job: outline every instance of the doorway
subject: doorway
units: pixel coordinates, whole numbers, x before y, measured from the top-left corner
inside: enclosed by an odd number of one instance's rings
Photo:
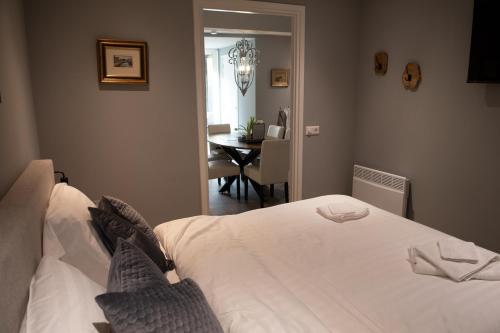
[[[202,206],[202,213],[206,215],[209,211],[207,152],[207,134],[208,110],[206,97],[208,93],[206,85],[206,78],[209,74],[205,70],[205,44],[204,40],[206,27],[203,17],[204,11],[235,13],[268,15],[287,18],[291,21],[291,47],[290,86],[291,104],[290,121],[292,125],[290,138],[291,150],[289,181],[289,191],[290,201],[300,200],[302,196],[302,160],[303,126],[304,73],[305,19],[305,8],[301,6],[241,0],[193,0],[194,17],[195,59],[198,120],[200,176]],[[228,31],[229,35],[235,31]]]

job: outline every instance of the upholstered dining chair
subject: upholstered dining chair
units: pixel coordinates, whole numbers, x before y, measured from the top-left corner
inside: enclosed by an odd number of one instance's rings
[[[226,154],[222,148],[212,143],[209,143],[209,154],[208,159],[209,161],[220,160],[231,160],[231,158]],[[214,124],[207,126],[207,131],[208,135],[221,134],[230,133],[231,131],[230,124]]]
[[[287,116],[285,111],[281,110],[280,110],[278,114],[278,116],[277,125],[286,128],[287,126]]]
[[[216,145],[212,143],[209,143],[209,150],[208,161],[224,160],[231,161],[232,159],[221,147]],[[221,134],[230,133],[231,129],[230,124],[213,124],[207,126],[207,131],[208,135]],[[222,179],[218,178],[218,184],[221,185],[221,180]]]
[[[290,128],[288,128],[285,130],[284,139],[286,140],[290,140],[291,136],[291,132]]]
[[[244,183],[245,199],[248,200],[248,182],[250,181],[260,197],[260,206],[264,207],[264,202],[263,185],[271,185],[271,194],[273,194],[273,184],[284,183],[285,189],[285,201],[289,202],[288,189],[289,159],[290,155],[290,144],[289,140],[278,139],[276,140],[263,140],[261,148],[261,158],[259,163],[251,164],[244,167]]]
[[[266,135],[266,139],[283,139],[285,131],[285,128],[281,126],[273,125],[269,125],[268,130]]]
[[[237,182],[237,199],[240,200],[240,170],[239,166],[228,160],[218,160],[214,161],[208,161],[208,179],[215,179],[226,178],[229,183],[232,179],[234,177]],[[229,186],[228,191],[230,195],[230,188]]]

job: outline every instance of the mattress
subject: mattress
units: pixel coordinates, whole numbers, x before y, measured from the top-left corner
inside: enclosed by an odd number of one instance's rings
[[[176,263],[176,271],[180,278],[191,278],[198,283],[226,332],[433,332],[500,332],[500,282],[482,281],[475,280],[459,283],[440,277],[417,275],[411,270],[407,250],[410,246],[447,237],[446,234],[387,212],[350,197],[331,195],[248,212],[239,215],[217,216],[199,216],[172,221],[159,225],[155,230],[166,250]],[[365,218],[340,224],[327,220],[316,213],[316,208],[324,204],[346,200],[369,206],[370,214]]]

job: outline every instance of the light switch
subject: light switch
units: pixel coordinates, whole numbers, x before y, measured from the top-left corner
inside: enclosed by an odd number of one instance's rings
[[[314,126],[306,126],[305,128],[306,132],[306,136],[318,136],[320,133],[320,126],[318,125]]]

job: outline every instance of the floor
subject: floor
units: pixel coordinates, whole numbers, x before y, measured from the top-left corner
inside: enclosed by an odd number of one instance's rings
[[[217,179],[209,180],[209,215],[221,215],[236,214],[251,210],[260,208],[260,201],[258,195],[249,183],[248,198],[247,202],[244,198],[244,185],[241,181],[241,199],[239,202],[236,197],[237,189],[235,180],[231,187],[231,194],[226,193],[222,194],[218,192],[219,186]],[[284,188],[284,184],[275,184],[274,197],[270,197],[269,188],[265,187],[264,192],[265,198],[264,207],[267,207],[285,203]]]

